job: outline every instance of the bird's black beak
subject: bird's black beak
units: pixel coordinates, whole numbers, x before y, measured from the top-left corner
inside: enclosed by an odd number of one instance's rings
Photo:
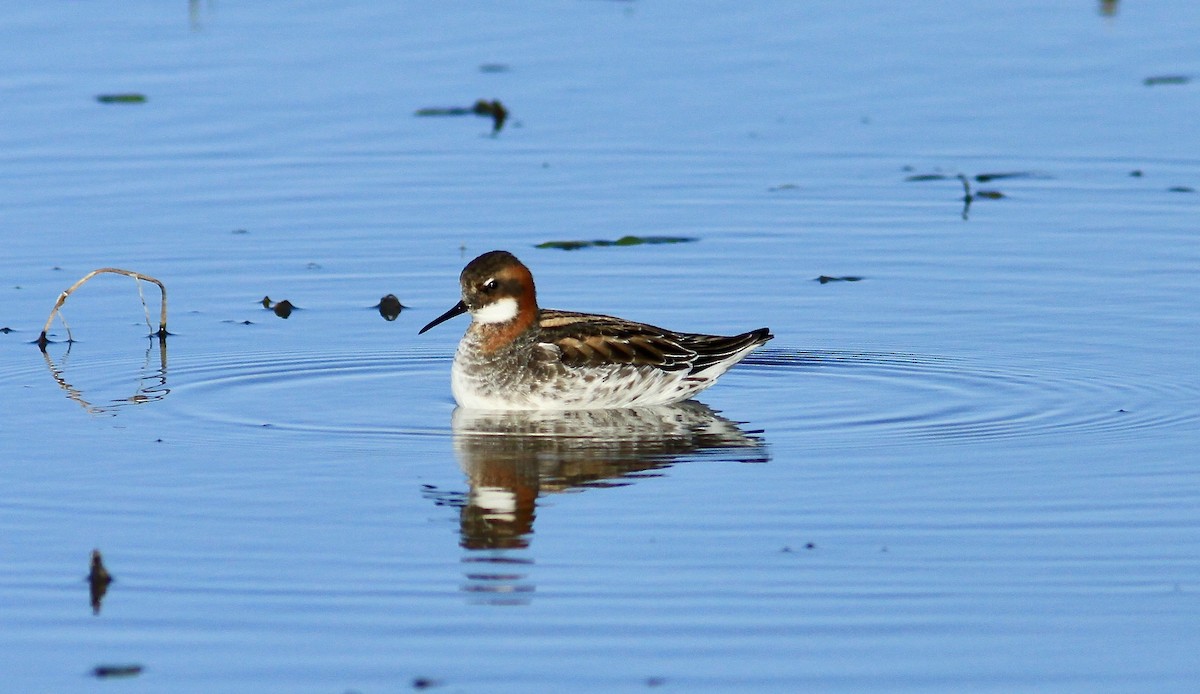
[[[422,334],[434,327],[450,319],[467,312],[469,310],[464,301],[460,301],[454,306],[443,314],[426,325],[420,330],[418,334]]]

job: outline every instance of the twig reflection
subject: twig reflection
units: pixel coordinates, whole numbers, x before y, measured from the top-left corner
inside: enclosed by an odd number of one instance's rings
[[[51,376],[68,397],[93,415],[112,414],[124,407],[163,400],[171,392],[167,384],[167,341],[161,337],[156,338],[152,336],[145,355],[145,361],[140,371],[137,386],[133,394],[126,398],[113,400],[101,405],[94,404],[86,398],[82,390],[74,386],[67,380],[66,371],[73,343],[68,342],[66,350],[58,365],[46,350],[40,350]],[[158,368],[152,368],[155,341],[158,345]]]

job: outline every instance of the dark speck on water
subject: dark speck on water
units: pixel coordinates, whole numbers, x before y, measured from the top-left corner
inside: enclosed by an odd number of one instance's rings
[[[406,308],[394,294],[389,294],[381,298],[380,302],[372,308],[378,309],[381,316],[388,321],[394,321],[400,314],[402,310]]]
[[[813,280],[823,284],[834,282],[856,282],[860,281],[864,278],[860,276],[843,276],[837,277],[821,275]]]
[[[102,601],[110,584],[114,580],[103,564],[102,557],[99,549],[92,550],[90,569],[88,577],[91,606],[94,614],[98,615],[101,609]]]

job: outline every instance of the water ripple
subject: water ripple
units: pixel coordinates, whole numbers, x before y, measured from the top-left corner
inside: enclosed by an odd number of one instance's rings
[[[805,398],[781,410],[772,432],[782,426],[825,436],[886,444],[905,440],[976,441],[1080,434],[1125,439],[1159,429],[1191,424],[1200,420],[1200,392],[1184,383],[1147,380],[1120,382],[1108,373],[1090,373],[1024,365],[1019,369],[977,364],[964,359],[907,353],[764,350],[749,357],[740,367],[756,378],[771,375],[772,388],[804,389]],[[791,373],[803,380],[776,378],[781,373]]]

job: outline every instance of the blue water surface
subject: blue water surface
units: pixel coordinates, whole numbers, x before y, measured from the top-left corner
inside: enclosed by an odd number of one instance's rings
[[[196,2],[38,3],[9,8],[0,30],[0,239],[0,422],[0,689],[7,691],[253,692],[532,691],[1193,691],[1200,676],[1200,343],[1197,339],[1200,67],[1200,7],[1184,2],[950,6],[945,3],[619,2],[253,4]],[[606,313],[684,330],[729,334],[768,325],[777,337],[690,405],[633,412],[486,416],[454,409],[449,366],[465,317],[418,337],[417,329],[458,301],[458,271],[491,248],[510,249],[533,269],[543,306]],[[168,286],[170,338],[157,341],[158,287],[102,274],[69,297],[44,353],[33,344],[58,294],[92,269],[114,266],[156,276]],[[682,244],[537,249],[544,241],[616,239],[629,235],[694,238]],[[510,115],[498,132],[486,116],[417,116],[419,109],[471,108],[477,99],[501,100]],[[116,578],[94,607],[86,578],[93,548]],[[391,292],[408,307],[390,322],[373,307]],[[298,307],[285,321],[263,306],[264,297]],[[137,93],[145,103],[100,103],[97,96]]]

